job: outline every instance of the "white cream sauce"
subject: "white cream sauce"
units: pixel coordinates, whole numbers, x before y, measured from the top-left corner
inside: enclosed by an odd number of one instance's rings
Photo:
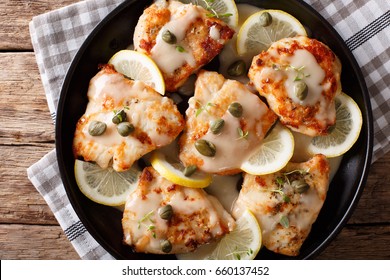
[[[325,88],[321,85],[325,77],[325,72],[317,62],[315,57],[308,50],[300,49],[295,51],[293,55],[287,59],[287,64],[290,65],[285,72],[287,74],[287,78],[285,81],[285,87],[287,91],[288,96],[296,103],[306,106],[312,106],[323,99],[322,91],[323,92]],[[294,86],[296,78],[300,78],[304,82],[305,82],[308,88],[308,94],[306,98],[302,101],[297,97],[294,91]]]
[[[260,143],[260,141],[263,137],[262,132],[262,127],[261,118],[267,111],[266,107],[257,96],[249,92],[249,91],[237,88],[236,95],[236,101],[242,105],[243,109],[243,114],[241,118],[237,118],[231,115],[228,110],[226,112],[222,118],[225,122],[223,129],[219,134],[214,134],[209,130],[201,139],[207,140],[213,143],[216,147],[216,155],[213,157],[207,157],[199,154],[203,161],[202,170],[206,172],[215,173],[233,169],[239,169],[242,164]],[[246,123],[246,128],[241,128],[240,121],[245,119]],[[240,136],[239,129],[241,129],[243,133],[248,132],[247,136],[245,137]]]
[[[158,178],[153,183],[154,187],[149,190],[141,200],[140,194],[132,195],[125,205],[127,217],[131,217],[131,222],[126,224],[128,228],[124,231],[129,234],[124,236],[130,242],[138,241],[143,239],[149,235],[148,242],[144,244],[151,247],[158,251],[160,250],[160,244],[161,240],[166,239],[168,228],[168,222],[160,217],[158,213],[159,208],[162,206],[164,201],[169,203],[172,207],[174,212],[185,217],[189,217],[195,213],[200,213],[208,216],[208,228],[211,234],[215,236],[222,234],[221,221],[226,221],[229,227],[233,227],[233,220],[229,221],[230,219],[225,216],[221,207],[216,199],[199,189],[187,188],[183,187],[179,190],[173,191],[171,196],[167,193],[166,189],[171,184],[162,181],[162,178]],[[189,222],[184,222],[177,225],[178,229],[188,230]],[[194,233],[189,232],[186,234],[196,235],[195,231],[200,233],[205,229],[199,228],[194,228]],[[154,191],[161,188],[162,192]],[[148,226],[155,227],[151,230]]]
[[[183,41],[190,26],[195,20],[201,16],[197,6],[193,5],[183,5],[172,0],[169,5],[172,5],[171,11],[175,11],[171,15],[170,21],[160,30],[157,36],[156,43],[150,52],[153,59],[162,71],[166,73],[174,73],[174,71],[182,66],[186,63],[193,67],[196,65],[195,59],[190,51],[186,51],[186,46]],[[176,36],[177,42],[173,44],[166,43],[162,38],[162,35],[168,30]],[[179,46],[185,49],[184,51],[180,51],[176,48]]]
[[[220,39],[220,33],[217,27],[215,25],[211,27],[209,33],[210,38],[211,38],[216,41],[219,41]]]
[[[103,74],[91,80],[88,96],[90,100],[87,106],[85,115],[90,116],[90,119],[83,129],[83,133],[86,139],[109,147],[113,147],[119,145],[125,141],[133,148],[144,145],[140,141],[133,137],[123,137],[117,132],[116,125],[111,122],[114,115],[114,111],[106,111],[105,105],[119,110],[125,109],[127,120],[137,128],[147,133],[150,138],[155,145],[160,146],[167,144],[171,141],[169,136],[158,133],[157,127],[157,123],[144,116],[151,104],[158,102],[162,105],[171,101],[166,97],[162,97],[158,94],[151,91],[143,82],[137,81],[128,82],[121,74]],[[107,124],[107,128],[104,134],[99,136],[91,136],[88,132],[89,123],[93,120],[101,121]],[[154,114],[162,114],[162,112],[157,112]]]
[[[207,192],[217,198],[225,209],[230,213],[233,207],[233,205],[238,196],[239,192],[237,186],[238,181],[241,179],[241,175],[225,176],[213,175],[213,179],[211,185],[205,189]]]

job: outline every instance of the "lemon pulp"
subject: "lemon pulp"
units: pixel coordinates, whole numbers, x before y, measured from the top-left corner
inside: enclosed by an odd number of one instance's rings
[[[325,136],[317,136],[312,139],[308,147],[309,154],[316,154],[320,153],[330,158],[339,156],[347,152],[352,147],[359,137],[363,121],[361,112],[355,101],[350,97],[344,93],[343,93],[335,98],[336,108],[336,123],[331,132],[331,133]]]
[[[249,17],[242,25],[237,36],[237,44],[236,46],[238,55],[243,55],[248,53],[253,56],[258,54],[262,51],[267,50],[271,44],[283,38],[292,37],[299,35],[307,35],[306,31],[302,24],[293,16],[281,10],[262,10]],[[267,11],[272,17],[272,21],[270,25],[263,27],[260,22],[261,15]]]
[[[135,166],[124,172],[117,172],[111,167],[104,169],[100,168],[97,164],[80,160],[76,160],[74,168],[76,182],[81,192],[87,197],[93,201],[108,206],[117,206],[125,204],[127,198],[130,193],[133,192],[137,185],[140,172],[139,168]]]
[[[108,63],[113,65],[116,71],[120,73],[133,80],[138,80],[144,82],[153,88],[162,95],[166,94],[165,93],[165,83],[161,72],[158,67],[153,60],[146,55],[139,52],[134,51],[130,50],[121,50],[112,56]]]
[[[294,151],[294,138],[290,130],[279,123],[277,123],[274,127],[264,139],[259,147],[256,152],[252,155],[241,165],[241,169],[246,172],[250,174],[257,175],[263,175],[273,173],[278,171],[284,167],[290,160],[293,155]]]

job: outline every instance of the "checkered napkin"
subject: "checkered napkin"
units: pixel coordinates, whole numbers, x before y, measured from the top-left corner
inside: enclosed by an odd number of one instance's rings
[[[390,2],[381,0],[305,0],[326,19],[330,22],[342,37],[354,55],[362,70],[370,94],[373,112],[375,136],[373,162],[390,149]],[[34,17],[30,23],[30,33],[50,112],[54,120],[62,83],[72,59],[80,46],[91,31],[105,16],[124,0],[87,0],[49,13]],[[112,259],[113,257],[104,250],[85,229],[72,208],[66,195],[59,173],[55,150],[27,169],[29,179],[44,198],[53,212],[66,235],[82,259]]]

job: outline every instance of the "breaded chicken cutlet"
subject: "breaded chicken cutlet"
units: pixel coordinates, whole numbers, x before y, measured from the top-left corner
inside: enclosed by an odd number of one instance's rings
[[[291,38],[284,38],[272,44],[269,49],[254,57],[248,75],[251,82],[262,96],[266,98],[271,109],[280,117],[280,121],[291,129],[310,136],[326,135],[330,129],[335,123],[336,115],[334,98],[341,92],[340,76],[341,72],[341,63],[335,54],[324,44],[316,40],[302,36]]]
[[[114,70],[111,65],[104,65],[100,71],[91,79],[87,95],[89,100],[85,113],[79,120],[76,126],[73,143],[73,151],[76,158],[82,157],[86,161],[95,161],[101,168],[106,168],[111,164],[116,171],[123,171],[129,169],[133,163],[147,153],[155,149],[170,144],[184,128],[184,120],[173,101],[166,97],[162,96],[152,88],[140,81],[132,81]]]
[[[122,221],[124,233],[124,242],[132,247],[138,252],[160,254],[171,253],[169,254],[192,252],[199,246],[216,240],[233,230],[235,226],[235,221],[215,197],[209,195],[202,189],[182,187],[171,182],[165,179],[156,171],[151,167],[146,167],[141,174],[137,189],[129,197],[126,203]]]
[[[177,1],[169,0],[171,1],[160,0],[148,7],[140,17],[134,32],[134,37],[133,39],[135,50],[146,54],[154,60],[160,69],[165,81],[166,90],[173,92],[185,82],[189,76],[206,64],[210,62],[214,57],[220,53],[223,47],[233,36],[234,30],[221,20],[208,16],[209,12],[199,6],[191,4],[184,4]]]
[[[312,225],[316,220],[325,200],[329,183],[329,164],[325,156],[321,155],[316,155],[306,162],[300,163],[290,163],[282,170],[273,174],[257,176],[248,174],[245,174],[241,190],[233,208],[233,217],[239,217],[248,208],[256,217],[262,230],[262,237],[263,245],[268,249],[274,252],[290,256],[297,256],[303,243],[309,234],[311,230]]]
[[[278,117],[261,101],[258,95],[253,93],[244,85],[237,81],[225,79],[222,75],[215,72],[200,70],[196,81],[194,97],[189,100],[189,107],[186,112],[186,126],[179,140],[180,151],[179,157],[185,166],[196,165],[200,170],[210,173],[229,175],[239,173],[241,164],[253,153]],[[215,153],[206,154],[211,151]]]

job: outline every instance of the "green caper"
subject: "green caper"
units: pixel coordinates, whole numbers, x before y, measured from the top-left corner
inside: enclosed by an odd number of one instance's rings
[[[272,17],[268,12],[264,12],[260,15],[259,22],[262,27],[264,27],[269,26],[272,22]]]
[[[216,152],[216,148],[214,144],[212,142],[202,139],[195,141],[195,147],[199,153],[203,155],[208,157],[212,157],[215,156]]]
[[[172,218],[173,214],[173,209],[171,205],[169,204],[166,205],[159,208],[158,213],[161,218],[165,220],[170,220]]]
[[[88,131],[91,136],[98,136],[102,135],[105,131],[107,127],[107,126],[104,122],[98,121],[93,121],[89,124]]]
[[[166,43],[171,44],[175,44],[177,42],[177,38],[176,37],[173,33],[168,30],[167,30],[163,32],[162,37],[162,38]]]
[[[243,108],[241,104],[237,102],[234,102],[229,105],[228,110],[232,116],[237,117],[235,118],[240,118],[242,116],[243,112]]]
[[[296,192],[301,194],[304,193],[309,190],[310,186],[308,185],[304,179],[300,179],[292,182],[291,185]]]
[[[225,123],[226,122],[222,119],[219,119],[212,121],[210,127],[210,131],[214,134],[219,134],[223,128]]]
[[[234,62],[229,66],[227,71],[230,76],[232,76],[237,77],[245,74],[246,68],[245,62],[242,60],[238,60]]]
[[[127,122],[122,122],[117,125],[117,130],[120,135],[124,137],[128,136],[129,135],[133,132],[135,128],[134,127],[131,123]]]
[[[183,174],[187,177],[189,177],[194,174],[197,169],[197,166],[195,165],[190,165],[186,167],[185,168],[183,172]]]
[[[123,109],[115,113],[114,117],[112,118],[112,122],[115,124],[120,124],[118,123],[125,122],[127,120],[127,116],[125,111]]]
[[[297,81],[294,85],[294,92],[296,96],[297,96],[299,100],[305,100],[308,94],[308,88],[305,82],[301,81]]]
[[[160,242],[162,252],[167,253],[169,253],[172,249],[172,245],[170,241],[168,240],[162,240],[161,243]]]

